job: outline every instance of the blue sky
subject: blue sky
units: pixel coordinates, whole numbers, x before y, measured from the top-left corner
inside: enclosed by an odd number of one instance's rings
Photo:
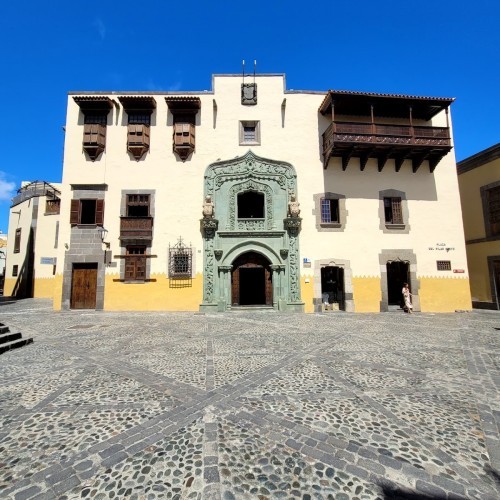
[[[249,62],[256,59],[258,73],[286,73],[287,88],[299,90],[350,90],[457,98],[452,107],[456,157],[461,160],[500,141],[500,2],[496,0],[365,0],[314,2],[271,0],[236,1],[226,0],[171,2],[165,0],[133,1],[129,0],[92,2],[51,0],[46,2],[21,0],[3,3],[0,13],[1,68],[0,73],[3,118],[0,123],[0,230],[7,233],[9,202],[22,180],[44,180],[58,182],[61,178],[67,92],[78,90],[210,90],[212,73],[240,73],[242,58]]]

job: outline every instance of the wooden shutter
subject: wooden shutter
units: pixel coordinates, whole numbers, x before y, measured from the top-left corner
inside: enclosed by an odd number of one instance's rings
[[[72,199],[71,201],[70,216],[70,223],[71,225],[75,225],[79,224],[80,218],[80,200],[76,199]]]
[[[142,127],[143,137],[143,145],[149,147],[150,143],[150,126],[145,124],[140,127]]]
[[[392,223],[394,224],[403,224],[402,208],[401,203],[401,198],[399,197],[395,197],[391,199],[392,213],[393,218]]]
[[[102,226],[103,225],[104,211],[104,200],[102,199],[97,199],[96,202],[96,209],[95,224],[98,225]]]

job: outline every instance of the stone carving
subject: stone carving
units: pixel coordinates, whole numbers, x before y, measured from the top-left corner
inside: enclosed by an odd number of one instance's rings
[[[210,165],[207,169],[205,176],[205,183],[206,193],[213,197],[216,189],[218,189],[226,182],[248,179],[255,179],[269,182],[271,180],[278,183],[281,188],[291,192],[295,190],[296,178],[296,174],[293,166],[285,162],[280,162],[269,160],[256,156],[252,151],[248,151],[244,156],[231,160]]]
[[[289,284],[290,288],[290,302],[300,302],[299,272],[298,257],[298,228],[289,229],[289,274],[290,280]]]
[[[300,214],[300,204],[296,199],[295,193],[291,193],[290,198],[290,200],[288,204],[288,213],[289,217],[298,217]]]
[[[265,220],[263,219],[238,219],[237,230],[255,231],[259,231],[265,230]]]
[[[203,216],[205,219],[209,218],[213,218],[215,214],[214,208],[214,204],[210,195],[205,196],[205,203],[204,201],[202,212]]]
[[[272,188],[265,184],[260,183],[253,180],[247,180],[249,181],[234,185],[229,192],[229,215],[227,223],[227,229],[232,230],[236,229],[236,202],[238,193],[246,191],[253,191],[262,192],[265,194],[266,216],[266,225],[267,229],[272,229],[274,226],[274,209],[273,192]],[[259,229],[264,229],[264,226],[257,228],[238,224],[238,229],[248,229],[252,230]]]
[[[201,222],[204,245],[203,305],[209,310],[216,305],[219,309],[224,304],[231,306],[231,284],[229,268],[232,255],[236,255],[235,250],[255,251],[260,247],[266,251],[276,279],[273,283],[273,306],[299,310],[300,302],[300,264],[298,240],[301,225],[300,206],[296,198],[297,186],[297,179],[294,167],[286,162],[263,159],[248,151],[244,156],[212,164],[207,167],[205,174],[203,218]],[[246,191],[255,191],[265,196],[264,218],[237,219],[237,208],[238,194]],[[223,225],[220,231],[211,204],[215,202],[217,206],[217,214]],[[282,219],[285,227],[276,230]]]

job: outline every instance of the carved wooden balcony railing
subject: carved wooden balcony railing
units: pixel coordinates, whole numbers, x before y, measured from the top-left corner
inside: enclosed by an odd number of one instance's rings
[[[378,162],[378,168],[380,172],[388,159],[395,159],[396,171],[399,171],[405,158],[411,160],[413,172],[416,172],[424,160],[428,160],[431,173],[442,158],[451,150],[451,142],[448,127],[436,127],[380,124],[335,121],[331,123],[323,135],[323,144],[324,166],[326,168],[331,157],[342,157],[342,169],[345,170],[351,157],[360,157],[360,166],[363,171],[369,158],[376,158]]]
[[[134,156],[137,162],[149,149],[150,145],[150,126],[147,124],[128,124],[127,150]]]
[[[152,240],[153,217],[124,217],[120,217],[120,240]]]

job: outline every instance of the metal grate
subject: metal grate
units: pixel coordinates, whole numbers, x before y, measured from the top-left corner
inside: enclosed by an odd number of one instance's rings
[[[436,261],[437,263],[437,270],[448,271],[452,270],[451,269],[451,261],[447,261],[439,260],[441,261]]]
[[[173,246],[169,246],[169,257],[168,270],[170,281],[170,287],[187,287],[191,286],[192,274],[192,247],[188,246],[183,243],[182,237],[179,237],[177,244]]]

